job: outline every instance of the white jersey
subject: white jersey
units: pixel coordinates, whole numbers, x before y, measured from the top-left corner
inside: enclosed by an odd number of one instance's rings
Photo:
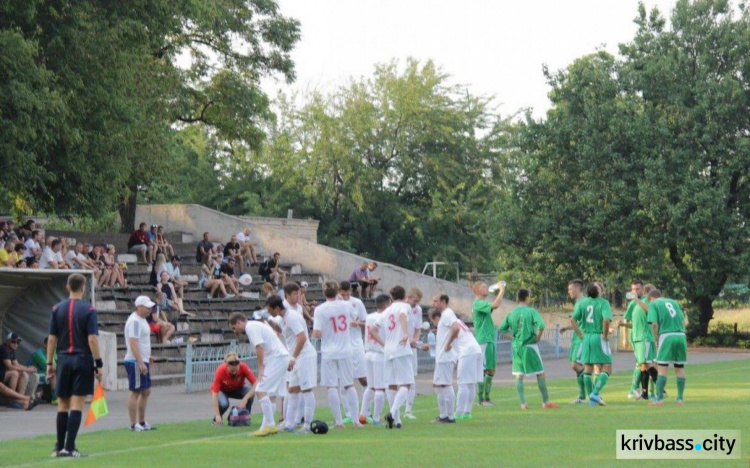
[[[309,339],[307,326],[302,315],[302,309],[301,305],[292,306],[287,303],[287,307],[281,323],[282,334],[286,343],[287,349],[292,356],[297,346],[297,337],[299,333],[304,333],[306,341],[300,353],[296,358],[298,360],[308,357],[315,357],[317,354]]]
[[[416,330],[421,329],[422,321],[422,309],[420,305],[415,305],[417,306],[412,307],[409,314],[408,326],[409,334],[410,338],[414,336]]]
[[[55,252],[49,247],[45,247],[42,255],[39,261],[39,265],[41,269],[46,269],[50,267],[49,262],[57,262],[59,268],[64,261],[61,252]]]
[[[249,241],[249,237],[246,237],[244,233],[245,232],[240,232],[236,234],[237,242],[241,244]]]
[[[265,359],[282,356],[287,356],[290,354],[274,330],[268,324],[257,321],[247,321],[245,328],[246,334],[250,342],[251,346],[256,347],[260,344],[263,348]]]
[[[365,350],[368,354],[368,358],[376,357],[371,354],[378,354],[382,356],[384,352],[383,344],[382,345],[370,337],[369,332],[373,329],[377,329],[382,339],[382,334],[380,331],[380,325],[381,313],[377,312],[373,312],[368,315],[365,322],[366,338]]]
[[[435,339],[435,353],[436,363],[457,362],[458,356],[455,349],[451,349],[451,351],[445,351],[445,345],[451,332],[452,325],[457,319],[454,311],[447,307],[441,314],[440,320],[437,326],[437,331]]]
[[[445,327],[452,327],[454,323],[460,324],[460,329],[458,334],[452,344],[452,347],[457,354],[459,359],[465,356],[482,353],[481,349],[476,339],[465,324],[455,316],[455,312],[451,315],[445,316],[445,311],[441,315],[441,319],[440,323],[442,324],[445,317]]]
[[[348,302],[351,304],[350,317],[351,321],[365,322],[367,318],[367,312],[363,302],[359,299],[351,296]],[[362,327],[350,327],[350,334],[352,346],[355,349],[364,349]]]
[[[351,339],[349,329],[350,312],[351,305],[347,302],[339,300],[328,301],[316,307],[314,315],[314,320],[313,329],[321,331],[321,353],[323,358],[328,359],[346,359],[351,357],[352,353]]]
[[[137,361],[131,347],[130,338],[134,338],[137,340],[138,348],[140,352],[140,356],[143,362],[148,363],[151,356],[151,346],[150,337],[151,331],[148,322],[134,311],[128,318],[125,325],[124,336],[127,349],[124,361],[133,362]]]
[[[399,301],[394,303],[390,306],[381,314],[379,331],[381,337],[385,343],[384,352],[386,359],[389,360],[404,356],[412,356],[412,351],[407,338],[406,342],[402,343],[402,341],[405,337],[400,321],[400,317],[403,316],[408,320],[411,307],[408,303]]]

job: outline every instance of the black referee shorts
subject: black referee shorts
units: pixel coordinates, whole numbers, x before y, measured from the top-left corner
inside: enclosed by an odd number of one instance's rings
[[[67,398],[74,396],[85,396],[93,394],[95,378],[95,365],[92,355],[66,355],[58,354],[56,381],[56,392],[58,397]]]

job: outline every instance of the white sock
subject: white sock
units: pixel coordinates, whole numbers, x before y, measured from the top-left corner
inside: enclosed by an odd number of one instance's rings
[[[389,404],[389,407],[391,411],[393,410],[393,406],[396,394],[397,391],[389,388],[386,391],[387,400]]]
[[[273,412],[273,404],[268,396],[264,396],[260,401],[261,406],[263,414],[263,422],[261,426],[261,429],[267,426],[275,426],[275,422]]]
[[[400,408],[405,402],[408,397],[408,388],[403,386],[398,390],[394,399],[394,402],[391,413],[396,423],[401,423],[400,414]]]
[[[343,424],[342,420],[341,411],[341,402],[338,388],[334,387],[329,387],[328,392],[329,404],[333,413],[335,424],[339,425]]]
[[[406,405],[406,412],[411,414],[412,410],[414,401],[416,394],[416,385],[413,385],[409,388],[408,393]]]
[[[304,413],[305,425],[309,428],[311,423],[314,419],[314,415],[316,403],[316,399],[313,391],[309,391],[302,394],[304,402]]]
[[[291,392],[285,400],[285,426],[293,429],[294,425],[300,398],[300,393],[291,394]]]
[[[467,399],[465,403],[464,414],[470,414],[472,411],[473,405],[476,395],[476,384],[467,384],[467,393],[468,391]]]
[[[469,396],[469,390],[467,384],[459,384],[458,394],[457,399],[457,405],[456,412],[459,414],[465,414],[466,401],[468,400]]]
[[[446,403],[447,416],[452,419],[455,417],[455,409],[456,397],[454,388],[451,384],[450,386],[446,387],[445,395],[446,399]]]
[[[343,402],[344,417],[346,418],[350,418],[352,417],[350,413],[350,412],[346,398],[346,391],[342,384],[340,385],[338,389],[339,393],[339,398],[341,402]]]
[[[381,415],[382,411],[385,401],[385,391],[381,390],[376,390],[374,394],[374,407],[373,418],[374,422],[381,422]]]
[[[363,393],[362,400],[362,404],[360,414],[367,416],[370,415],[371,405],[373,401],[374,393],[374,389],[367,387]]]
[[[447,417],[446,398],[445,395],[446,391],[446,387],[435,387],[438,408],[439,410],[439,418],[443,418]]]
[[[347,406],[349,409],[349,413],[354,416],[350,416],[352,419],[354,424],[357,425],[358,423],[357,418],[359,407],[359,402],[358,395],[354,386],[352,386],[347,389],[346,390]]]

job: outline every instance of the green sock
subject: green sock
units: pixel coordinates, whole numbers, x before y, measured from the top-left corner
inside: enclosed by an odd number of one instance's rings
[[[662,401],[663,399],[663,394],[667,381],[667,377],[665,376],[659,375],[657,379],[656,400],[658,401]]]
[[[485,375],[484,378],[484,392],[485,398],[484,396],[485,401],[490,399],[490,393],[492,386],[493,376],[489,375]]]
[[[678,401],[683,399],[683,395],[686,383],[686,378],[683,378],[677,377],[677,397]]]
[[[584,383],[583,370],[578,370],[576,378],[579,389],[579,394],[578,399],[583,400],[587,399],[586,398],[585,387]]]
[[[537,379],[538,386],[542,395],[543,399],[543,403],[547,403],[549,402],[549,398],[548,393],[546,382],[546,378],[542,377],[541,377]]]
[[[593,374],[592,375],[592,384],[595,389],[597,382],[599,376],[601,374],[595,373]]]
[[[479,381],[477,387],[478,387],[478,391],[477,394],[480,402],[484,400],[484,391],[485,385],[484,381]]]
[[[641,373],[640,369],[638,365],[636,365],[636,366],[633,373],[633,377],[631,389],[631,393],[639,392],[641,381]]]
[[[525,404],[526,402],[524,392],[524,384],[523,379],[516,379],[515,384],[518,397],[521,404]]]
[[[583,375],[583,379],[585,390],[587,395],[589,395],[592,393],[593,385],[591,374],[589,373],[584,372]]]
[[[598,395],[599,395],[607,383],[609,376],[610,375],[606,372],[602,372],[599,376],[596,383],[596,388],[594,392]]]

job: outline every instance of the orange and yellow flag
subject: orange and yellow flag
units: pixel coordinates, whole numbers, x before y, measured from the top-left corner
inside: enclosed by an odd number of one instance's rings
[[[106,402],[104,389],[101,383],[99,382],[96,387],[84,425],[84,426],[88,426],[98,419],[108,414],[108,407]]]

